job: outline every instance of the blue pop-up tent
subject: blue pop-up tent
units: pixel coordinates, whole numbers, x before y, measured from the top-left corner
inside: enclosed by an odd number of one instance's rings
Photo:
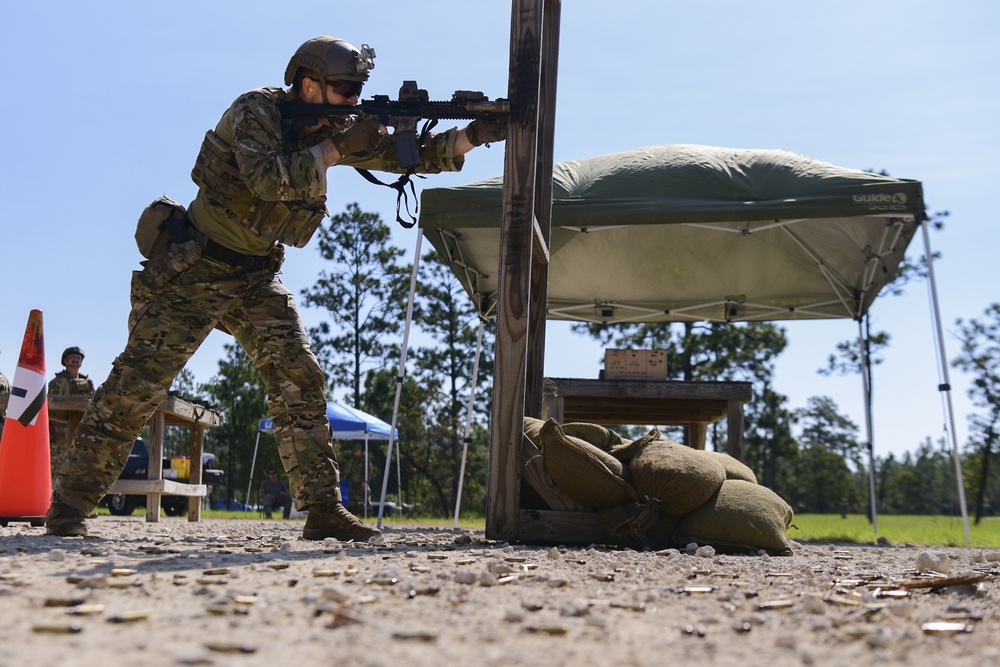
[[[391,426],[384,421],[359,409],[334,401],[328,401],[327,406],[327,415],[331,425],[333,437],[337,439],[365,439],[364,453],[365,461],[365,485],[368,486],[368,443],[369,439],[380,440],[390,440]],[[260,420],[256,439],[247,492],[247,500],[249,501],[257,452],[259,443],[260,433],[274,433],[273,421],[269,418]],[[365,503],[365,514],[367,517],[367,503]]]

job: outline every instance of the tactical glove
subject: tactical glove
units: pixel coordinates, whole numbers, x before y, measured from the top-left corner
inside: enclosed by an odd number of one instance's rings
[[[476,119],[469,123],[466,129],[466,135],[470,143],[474,146],[478,146],[505,140],[507,132],[507,125],[506,121],[496,121],[492,120]]]
[[[353,155],[360,157],[370,156],[375,150],[383,136],[381,124],[377,120],[368,119],[357,121],[347,129],[332,136],[331,139],[338,152],[343,156]]]

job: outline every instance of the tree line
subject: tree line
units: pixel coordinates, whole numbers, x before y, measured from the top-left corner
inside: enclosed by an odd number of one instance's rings
[[[391,231],[379,216],[351,204],[318,230],[318,249],[328,266],[302,294],[303,305],[323,311],[323,320],[308,331],[315,351],[328,376],[328,395],[390,422],[399,386],[398,445],[401,459],[388,478],[387,496],[427,516],[451,516],[456,502],[463,449],[468,452],[461,502],[464,512],[481,516],[485,511],[493,365],[494,321],[483,322],[454,274],[434,250],[421,256],[413,306],[413,339],[424,342],[407,351],[407,366],[400,372],[401,345],[412,267],[402,262],[404,251],[391,245]],[[755,399],[745,407],[746,460],[762,482],[783,496],[799,512],[869,512],[869,462],[875,465],[878,513],[930,514],[958,512],[954,467],[948,444],[927,439],[902,456],[869,457],[868,444],[861,440],[857,427],[828,396],[809,397],[806,407],[792,411],[773,381],[774,362],[788,344],[785,329],[772,323],[682,323],[577,324],[573,331],[612,347],[667,350],[673,380],[741,380],[753,383]],[[227,488],[214,490],[212,495],[243,500],[249,487],[252,500],[263,469],[281,466],[270,434],[257,433],[257,424],[266,414],[266,391],[239,345],[227,343],[215,377],[201,385],[185,370],[172,387],[182,395],[212,405],[223,415],[221,427],[206,432],[206,449],[215,453],[229,480]],[[962,454],[965,487],[978,517],[1000,512],[1000,478],[992,472],[1000,409],[1000,304],[993,304],[980,319],[957,322],[963,349],[952,365],[975,376],[971,397],[981,412],[970,416],[971,434]],[[868,332],[862,340],[841,342],[823,373],[860,372],[863,353],[877,366],[881,352],[890,342],[887,332]],[[371,441],[369,477],[376,498],[381,490],[387,443]],[[925,266],[906,260],[888,294],[898,294],[907,282],[926,276]],[[335,441],[344,478],[359,461],[350,452],[357,442]],[[725,452],[726,429],[723,421],[710,429],[709,446]],[[476,386],[471,380],[481,325],[483,330]],[[685,442],[685,430],[666,428],[666,437]],[[626,437],[638,437],[645,427],[621,428]],[[249,477],[258,438],[254,479]],[[934,215],[937,227],[946,212]]]

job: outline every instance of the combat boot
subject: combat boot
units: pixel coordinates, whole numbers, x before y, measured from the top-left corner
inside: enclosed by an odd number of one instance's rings
[[[303,532],[303,538],[309,540],[320,540],[330,537],[343,541],[353,540],[363,542],[367,542],[369,538],[381,536],[381,531],[365,524],[352,514],[340,503],[329,505],[313,505],[309,507],[306,523]]]
[[[88,532],[84,513],[71,506],[61,503],[53,502],[46,514],[44,519],[46,534],[61,536],[87,536]]]

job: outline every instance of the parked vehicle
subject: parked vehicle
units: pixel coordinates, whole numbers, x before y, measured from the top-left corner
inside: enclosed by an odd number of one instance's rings
[[[147,445],[141,438],[136,440],[119,478],[123,480],[146,480],[148,475],[149,455]],[[131,515],[137,506],[145,506],[147,496],[131,494],[107,494],[100,503],[107,507],[111,514],[121,516]],[[202,483],[208,485],[221,484],[225,478],[223,470],[214,468],[215,454],[203,453]],[[184,483],[188,482],[190,477],[189,466],[180,465],[182,461],[163,458],[164,478]],[[186,513],[188,508],[188,496],[162,495],[161,506],[168,516],[180,516]]]

